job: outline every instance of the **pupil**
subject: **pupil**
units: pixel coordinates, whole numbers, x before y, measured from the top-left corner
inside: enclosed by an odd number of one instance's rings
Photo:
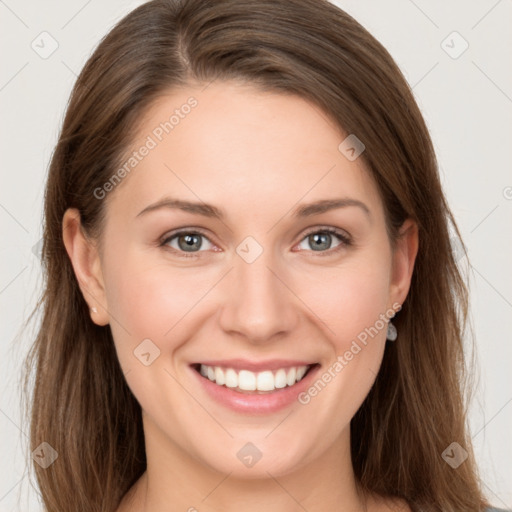
[[[195,248],[199,249],[201,246],[201,241],[199,236],[197,235],[184,235],[180,237],[179,238],[179,242],[180,248],[184,249],[186,250],[191,248]],[[184,240],[184,244],[181,243],[182,240]]]
[[[314,242],[312,245],[313,249],[316,250],[319,248],[322,249],[322,248],[328,249],[330,244],[330,234],[326,233],[318,234],[319,233],[310,236],[310,240],[313,240]],[[322,247],[322,242],[324,246],[325,247]]]

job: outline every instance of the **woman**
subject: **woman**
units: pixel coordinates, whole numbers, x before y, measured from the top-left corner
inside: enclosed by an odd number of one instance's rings
[[[490,506],[482,493],[465,418],[462,336],[467,314],[467,290],[451,251],[449,227],[459,234],[441,187],[430,136],[409,87],[387,51],[349,15],[325,1],[153,0],[131,12],[101,42],[77,80],[50,168],[45,199],[44,256],[46,281],[42,325],[26,366],[35,365],[36,379],[31,415],[32,449],[43,446],[42,463],[33,465],[47,511],[266,511],[325,510],[484,511]]]

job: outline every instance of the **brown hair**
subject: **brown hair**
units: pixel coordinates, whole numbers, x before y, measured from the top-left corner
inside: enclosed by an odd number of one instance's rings
[[[45,196],[43,257],[44,291],[35,309],[43,308],[40,330],[26,361],[25,389],[31,372],[35,371],[33,395],[30,399],[31,449],[46,441],[58,452],[58,460],[45,469],[34,463],[38,485],[48,512],[111,512],[146,468],[141,409],[126,383],[116,356],[110,328],[93,324],[63,244],[62,221],[66,208],[78,208],[85,231],[92,237],[100,237],[106,202],[95,199],[93,191],[108,181],[121,162],[147,109],[156,99],[176,87],[219,80],[237,80],[277,93],[295,94],[315,103],[347,133],[353,133],[367,146],[361,157],[376,181],[385,207],[388,235],[392,244],[405,218],[413,218],[419,226],[419,247],[409,294],[395,320],[400,339],[388,343],[374,386],[351,422],[351,446],[354,471],[362,489],[405,499],[414,511],[480,511],[488,505],[482,494],[466,422],[468,376],[462,344],[468,313],[468,291],[450,244],[450,228],[460,240],[460,235],[441,188],[436,159],[429,133],[405,78],[384,47],[349,15],[325,0],[153,0],[133,10],[106,35],[84,67],[74,87],[50,166]],[[468,459],[455,470],[443,460],[442,451],[456,441],[468,452]]]

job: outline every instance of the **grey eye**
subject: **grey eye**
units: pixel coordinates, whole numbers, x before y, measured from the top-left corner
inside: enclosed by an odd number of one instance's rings
[[[330,249],[334,248],[343,243],[341,236],[335,233],[331,233],[326,231],[316,231],[318,232],[311,233],[304,238],[301,244],[307,243],[310,247],[304,247],[298,246],[302,250],[312,250],[316,252],[323,252]],[[333,241],[333,237],[341,241],[336,245],[332,245]]]
[[[204,247],[203,239],[210,243],[208,239],[203,235],[198,233],[190,232],[180,232],[182,233],[177,233],[168,238],[163,244],[168,245],[174,249],[185,252],[200,252],[199,250]],[[177,241],[177,246],[172,244]]]

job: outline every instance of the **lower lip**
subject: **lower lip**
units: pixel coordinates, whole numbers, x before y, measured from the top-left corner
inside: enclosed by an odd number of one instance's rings
[[[259,394],[245,394],[234,390],[225,386],[220,386],[204,377],[197,371],[190,366],[192,372],[200,382],[207,394],[217,402],[239,413],[252,414],[267,414],[276,412],[284,409],[298,400],[298,395],[306,390],[320,368],[320,365],[316,365],[308,371],[307,375],[300,381],[292,386],[288,386],[284,388],[277,389],[271,393]]]

